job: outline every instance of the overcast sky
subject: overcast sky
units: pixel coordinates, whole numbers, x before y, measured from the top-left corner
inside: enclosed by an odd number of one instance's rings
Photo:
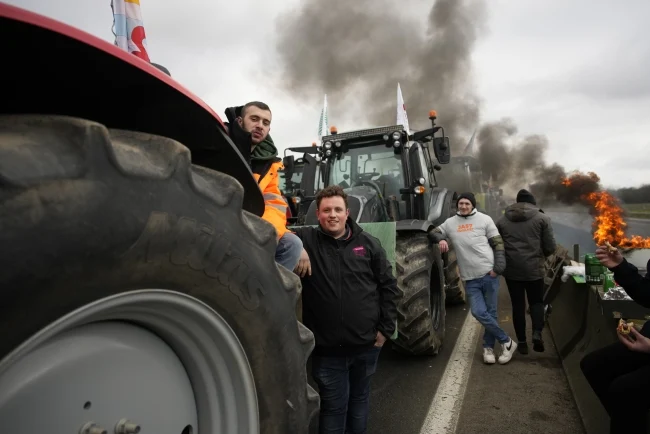
[[[482,98],[481,123],[511,116],[518,126],[520,134],[545,134],[549,140],[548,163],[558,162],[568,170],[596,171],[607,187],[632,186],[650,182],[650,41],[645,30],[650,16],[650,3],[646,0],[620,0],[617,4],[587,0],[489,0],[487,29],[473,51],[473,73],[478,95]],[[276,89],[266,77],[274,71],[274,41],[278,15],[298,6],[300,0],[242,0],[235,2],[212,0],[141,0],[149,53],[152,60],[169,68],[173,77],[208,103],[222,117],[225,107],[262,99],[270,104],[274,113],[272,135],[279,148],[308,145],[315,141],[322,99],[304,100],[288,91]],[[79,2],[60,0],[2,0],[78,27],[112,43],[110,0],[86,0]],[[400,3],[408,6],[408,15],[426,17],[432,2],[427,0],[408,0]],[[349,128],[371,126],[350,124],[330,110],[330,125]],[[408,112],[410,120],[427,114]],[[386,53],[398,59],[400,53]],[[395,98],[394,89],[387,98]]]

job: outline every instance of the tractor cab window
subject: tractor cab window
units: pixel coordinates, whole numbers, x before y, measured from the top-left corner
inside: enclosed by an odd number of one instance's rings
[[[286,169],[279,173],[279,180],[280,190],[287,194],[291,193],[295,190],[299,189],[304,167],[302,164],[295,164],[293,172],[290,179],[287,179],[287,174]]]
[[[364,185],[376,188],[385,197],[393,195],[399,195],[399,190],[403,185],[402,167],[400,156],[395,154],[392,149],[382,144],[349,150],[339,158],[330,160],[330,185],[339,185],[344,188]]]

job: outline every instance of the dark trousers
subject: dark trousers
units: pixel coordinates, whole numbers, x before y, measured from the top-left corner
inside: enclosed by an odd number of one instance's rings
[[[526,298],[527,296],[531,314],[533,331],[542,332],[544,325],[544,308],[543,304],[544,280],[542,279],[531,281],[523,281],[506,279],[506,282],[510,296],[512,305],[513,324],[517,338],[519,342],[526,342]]]
[[[370,379],[376,370],[378,358],[381,348],[374,347],[369,350],[355,356],[339,357],[313,356],[312,363],[312,374],[318,386],[321,400],[319,423],[319,434],[366,434],[369,405]]]
[[[584,375],[610,416],[610,434],[638,434],[647,433],[647,415],[650,403],[650,354],[635,352],[628,349],[619,341],[586,355],[581,361],[580,366]]]

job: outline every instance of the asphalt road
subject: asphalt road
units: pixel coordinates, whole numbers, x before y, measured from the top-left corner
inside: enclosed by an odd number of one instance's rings
[[[517,354],[507,366],[482,364],[482,339],[483,329],[481,328],[476,343],[465,396],[453,406],[459,412],[456,433],[513,434],[529,433],[552,434],[580,434],[584,432],[560,362],[547,330],[545,330],[546,351],[542,353],[531,352],[527,357]],[[466,306],[448,307],[445,345],[436,357],[413,358],[402,356],[387,348],[381,354],[377,372],[372,381],[368,434],[420,434],[443,374],[448,363],[458,362],[449,359],[468,313]],[[499,300],[499,319],[506,332],[514,336],[511,320],[510,300],[505,283],[502,279]],[[318,434],[316,422],[309,433]],[[530,334],[530,322],[528,318],[528,329]],[[435,434],[450,434],[442,432]]]

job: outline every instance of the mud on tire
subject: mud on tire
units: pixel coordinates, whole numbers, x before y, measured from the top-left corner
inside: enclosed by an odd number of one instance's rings
[[[397,282],[401,297],[398,302],[398,337],[394,342],[393,348],[399,352],[414,355],[436,355],[442,346],[445,330],[445,306],[444,273],[441,256],[437,245],[431,245],[425,233],[414,232],[398,234],[396,246],[396,260]]]
[[[314,346],[313,334],[296,320],[295,307],[300,291],[299,278],[274,262],[275,232],[270,224],[242,210],[243,188],[234,178],[191,164],[189,150],[176,141],[148,134],[110,130],[99,124],[75,118],[52,116],[0,116],[0,305],[0,360],[31,336],[63,316],[87,304],[112,295],[139,289],[156,288],[181,292],[201,300],[225,318],[243,346],[254,376],[262,433],[305,433],[319,406],[318,394],[307,384],[306,361]]]
[[[454,246],[450,244],[450,248],[446,255],[445,277],[446,289],[445,288],[446,296],[446,302],[451,305],[462,304],[466,303],[466,297],[464,285],[460,277],[460,274],[457,262],[457,258]]]

